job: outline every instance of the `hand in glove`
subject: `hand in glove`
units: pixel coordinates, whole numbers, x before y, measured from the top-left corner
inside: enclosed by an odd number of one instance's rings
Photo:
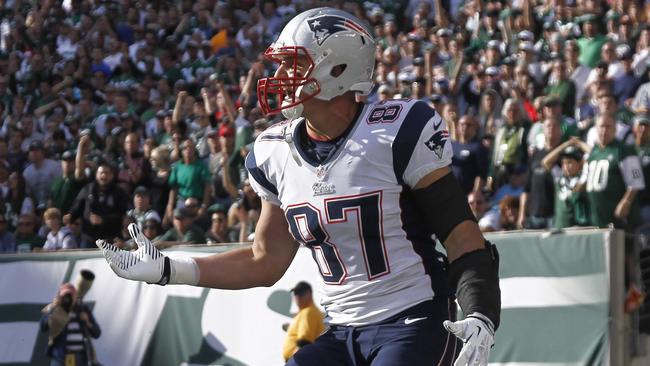
[[[472,313],[466,317],[466,319],[454,322],[446,321],[442,324],[448,331],[463,341],[464,344],[453,366],[477,365],[487,366],[491,347],[494,345],[494,327],[491,321],[485,315],[478,313]]]
[[[134,251],[123,250],[101,239],[96,241],[96,245],[100,248],[111,268],[118,276],[127,279],[162,285],[170,284],[185,284],[196,285],[199,277],[197,265],[192,258],[171,258],[162,254],[141,231],[137,224],[131,223],[128,227],[129,233],[139,248]]]

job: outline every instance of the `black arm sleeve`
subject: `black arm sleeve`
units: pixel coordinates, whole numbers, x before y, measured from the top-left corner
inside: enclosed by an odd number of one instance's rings
[[[413,193],[421,215],[423,216],[425,222],[431,225],[433,232],[439,240],[443,243],[451,232],[456,226],[464,221],[469,220],[476,222],[476,219],[471,210],[461,186],[453,174],[449,173],[425,188],[413,190]]]
[[[495,246],[486,241],[486,248],[463,254],[449,265],[448,274],[451,286],[455,289],[458,302],[466,315],[478,312],[488,317],[497,329],[500,321],[500,293],[498,273],[498,253]],[[444,243],[451,231],[460,223],[467,220],[476,221],[460,185],[451,172],[425,188],[413,191],[420,213],[431,227],[439,240]]]
[[[499,262],[499,258],[496,246],[486,241],[486,248],[466,253],[454,261],[449,266],[449,279],[453,288],[456,288],[456,294],[458,302],[461,308],[466,315],[476,312],[483,314],[491,320],[496,331],[500,322],[501,301],[498,272]]]

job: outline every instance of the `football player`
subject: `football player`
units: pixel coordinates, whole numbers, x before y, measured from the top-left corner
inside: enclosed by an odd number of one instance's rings
[[[375,43],[368,26],[348,13],[330,8],[319,8],[303,12],[292,19],[265,53],[266,58],[279,64],[274,76],[258,80],[259,103],[266,113],[283,113],[287,120],[266,130],[258,137],[246,160],[252,186],[264,200],[253,246],[201,258],[173,258],[158,252],[133,224],[128,228],[141,248],[134,252],[123,251],[104,241],[97,241],[113,270],[121,277],[159,284],[185,284],[224,289],[239,289],[273,285],[286,271],[301,244],[309,248],[322,276],[322,303],[328,315],[329,329],[313,343],[301,348],[286,365],[449,365],[457,354],[456,365],[486,365],[500,316],[500,293],[498,279],[498,255],[495,247],[483,238],[461,188],[450,171],[452,151],[445,123],[425,102],[407,99],[365,104],[356,102],[356,95],[366,95],[372,91]],[[454,292],[466,319],[455,321]],[[446,248],[447,258],[434,249],[433,234]],[[464,343],[459,353],[456,337]]]

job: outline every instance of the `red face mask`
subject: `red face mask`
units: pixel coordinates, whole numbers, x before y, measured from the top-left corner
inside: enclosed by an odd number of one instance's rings
[[[266,114],[275,114],[280,112],[285,109],[293,107],[315,96],[320,92],[320,87],[316,79],[310,77],[314,67],[314,63],[311,57],[305,48],[301,46],[289,46],[276,48],[270,47],[265,51],[264,56],[266,59],[278,64],[284,64],[285,69],[285,73],[277,76],[263,78],[258,80],[257,88],[258,98],[262,111]],[[308,92],[301,88],[309,84],[313,85],[313,91]],[[306,65],[299,65],[298,60],[301,58],[306,61]],[[275,98],[275,106],[272,106],[272,102]],[[302,72],[306,67],[306,71]]]

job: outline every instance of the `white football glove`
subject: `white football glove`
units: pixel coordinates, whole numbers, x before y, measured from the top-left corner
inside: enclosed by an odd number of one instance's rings
[[[119,276],[126,279],[141,281],[151,284],[165,285],[169,283],[181,283],[195,285],[198,281],[198,268],[193,258],[171,258],[163,255],[141,231],[137,224],[131,223],[128,227],[129,233],[139,248],[133,252],[120,249],[101,239],[96,241],[96,245],[101,249],[103,254],[113,271]]]
[[[491,347],[494,345],[494,327],[490,319],[480,313],[472,313],[463,320],[454,322],[448,321],[444,321],[443,326],[451,333],[463,341],[464,344],[453,366],[472,366],[474,365],[487,366]]]

